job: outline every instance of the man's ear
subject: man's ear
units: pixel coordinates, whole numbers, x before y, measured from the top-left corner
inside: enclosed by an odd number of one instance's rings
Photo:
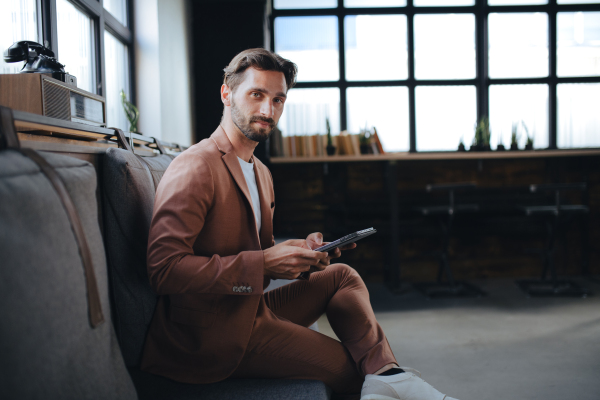
[[[231,96],[232,94],[228,85],[224,84],[221,87],[221,99],[224,105],[226,106],[230,106],[231,104]]]

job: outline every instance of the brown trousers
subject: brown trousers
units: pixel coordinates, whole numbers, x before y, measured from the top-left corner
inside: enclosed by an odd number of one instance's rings
[[[333,389],[336,398],[355,399],[359,397],[365,375],[374,373],[385,365],[396,362],[388,342],[374,315],[364,283],[356,271],[345,264],[333,264],[323,271],[312,273],[308,281],[298,281],[266,293],[260,303],[253,329],[246,352],[239,366],[232,376],[238,378],[276,378],[321,380]],[[307,328],[325,313],[340,342]]]

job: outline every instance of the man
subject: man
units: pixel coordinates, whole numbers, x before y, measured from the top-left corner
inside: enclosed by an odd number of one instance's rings
[[[414,370],[399,368],[386,338],[371,309],[367,289],[358,274],[347,265],[329,263],[341,254],[340,249],[327,253],[310,250],[322,244],[322,235],[314,232],[304,240],[291,240],[275,245],[272,233],[272,219],[275,205],[272,179],[268,170],[253,154],[256,145],[268,138],[283,112],[287,91],[295,85],[296,65],[265,49],[251,49],[238,54],[226,68],[221,93],[224,110],[221,124],[212,135],[184,152],[171,163],[157,190],[148,248],[148,273],[152,285],[160,297],[146,341],[142,363],[143,370],[186,383],[211,383],[230,377],[312,379],[321,380],[331,387],[338,398],[385,399],[449,399],[419,378]],[[325,312],[341,343],[309,328]],[[271,279],[295,279],[304,271],[312,272],[309,277],[267,293],[263,292]]]

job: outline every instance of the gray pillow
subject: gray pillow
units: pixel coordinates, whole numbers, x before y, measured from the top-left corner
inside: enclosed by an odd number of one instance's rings
[[[146,255],[149,231],[154,203],[155,189],[173,158],[169,155],[161,155],[153,157],[145,157],[143,162],[129,150],[110,148],[103,157],[103,207],[106,248],[109,270],[111,293],[114,310],[113,321],[127,367],[134,367],[139,365],[146,334],[156,305],[157,296],[151,288],[148,279],[146,263]]]
[[[34,162],[14,150],[0,151],[0,251],[2,262],[0,270],[0,361],[0,398],[13,399],[45,398],[50,399],[136,399],[137,395],[123,361],[110,319],[105,254],[98,222],[96,191],[96,172],[90,163],[73,158],[54,154],[41,154],[55,168],[62,179],[78,211],[91,251],[105,322],[94,330],[90,327],[83,265],[75,238],[62,203],[50,183]]]

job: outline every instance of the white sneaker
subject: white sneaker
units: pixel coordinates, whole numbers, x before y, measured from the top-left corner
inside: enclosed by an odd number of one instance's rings
[[[364,385],[363,383],[361,394],[361,400],[453,400],[457,400],[441,393],[434,388],[419,377],[420,373],[410,368],[401,367],[406,371],[403,373],[388,376],[370,375],[366,375]]]

